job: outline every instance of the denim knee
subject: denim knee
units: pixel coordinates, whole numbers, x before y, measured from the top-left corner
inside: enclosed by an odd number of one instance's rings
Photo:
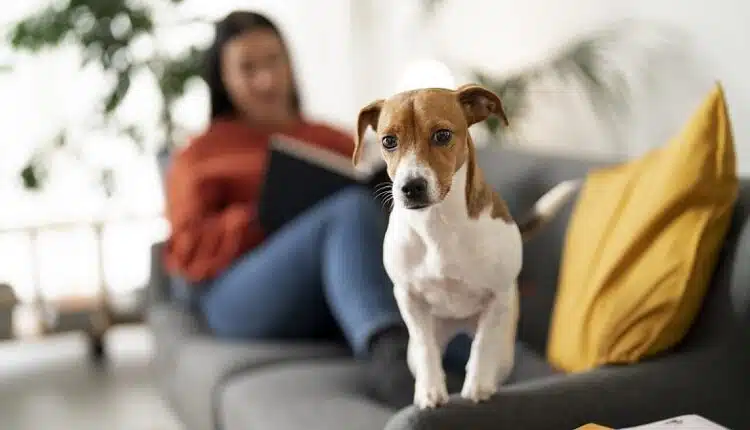
[[[363,211],[376,213],[380,209],[372,191],[368,188],[361,186],[351,186],[339,192],[335,197],[335,203],[338,214],[345,214],[360,213]]]

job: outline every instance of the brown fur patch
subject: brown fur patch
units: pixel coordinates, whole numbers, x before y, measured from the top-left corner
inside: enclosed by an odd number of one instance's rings
[[[493,206],[491,216],[493,219],[500,218],[509,223],[513,221],[513,219],[511,215],[508,207],[505,201],[495,192],[493,192]]]

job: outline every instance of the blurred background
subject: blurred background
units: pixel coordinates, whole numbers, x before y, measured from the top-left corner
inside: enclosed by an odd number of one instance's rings
[[[9,0],[0,5],[0,209],[0,306],[3,316],[0,377],[26,372],[33,361],[65,356],[64,348],[97,357],[107,348],[148,356],[148,343],[137,331],[142,318],[143,291],[149,275],[149,245],[166,236],[157,156],[183,145],[208,124],[208,95],[200,76],[200,57],[213,38],[212,22],[235,9],[260,10],[277,21],[288,40],[307,115],[353,132],[358,109],[369,101],[408,88],[431,86],[453,87],[471,81],[489,85],[503,97],[512,125],[506,130],[493,123],[475,126],[483,144],[516,144],[539,150],[630,157],[662,144],[682,124],[716,79],[724,86],[732,115],[741,174],[750,171],[750,124],[742,119],[750,116],[749,5],[742,0],[679,0],[606,2],[594,0],[527,0],[521,3],[508,0],[257,0]],[[104,330],[119,326],[136,328],[120,335],[124,343],[102,342]],[[144,372],[140,394],[147,393],[149,381]],[[20,417],[9,429],[27,427]],[[7,386],[4,397],[19,397]],[[86,333],[87,344],[79,342],[79,332]],[[71,333],[70,343],[56,334]]]

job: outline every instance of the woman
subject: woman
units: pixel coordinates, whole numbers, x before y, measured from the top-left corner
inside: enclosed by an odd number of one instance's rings
[[[279,30],[270,20],[256,13],[234,11],[217,25],[215,42],[209,53],[207,81],[210,92],[211,118],[209,128],[175,157],[167,177],[167,217],[171,227],[165,258],[171,274],[185,280],[210,329],[219,337],[248,339],[331,338],[342,332],[357,357],[368,361],[373,388],[380,399],[394,406],[409,404],[413,393],[413,381],[405,362],[407,337],[392,294],[392,287],[382,265],[382,243],[386,222],[370,191],[353,187],[325,200],[273,235],[267,236],[257,218],[256,208],[271,133],[282,133],[351,157],[353,138],[326,125],[311,123],[303,117],[287,50]]]

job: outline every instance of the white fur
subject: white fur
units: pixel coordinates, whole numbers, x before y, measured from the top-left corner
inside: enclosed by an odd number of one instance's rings
[[[410,179],[417,177],[422,177],[427,180],[429,187],[428,193],[430,200],[435,200],[438,196],[436,184],[437,179],[434,171],[425,164],[419,161],[414,152],[412,151],[403,156],[400,162],[393,180],[393,190],[401,190],[402,186]],[[396,193],[393,198],[400,198],[400,194]]]
[[[522,239],[517,224],[490,218],[490,207],[476,219],[469,219],[465,194],[467,170],[465,165],[455,173],[450,191],[441,202],[420,210],[407,210],[399,193],[401,183],[412,174],[420,174],[427,179],[430,196],[437,194],[436,175],[427,165],[410,155],[400,162],[394,177],[394,205],[384,243],[384,266],[394,285],[394,294],[410,334],[408,361],[416,380],[414,401],[420,408],[435,407],[447,401],[448,396],[441,359],[446,343],[462,330],[474,336],[461,395],[474,401],[484,400],[494,394],[498,385],[506,379],[513,367],[515,336],[519,309],[516,281],[522,266]]]

